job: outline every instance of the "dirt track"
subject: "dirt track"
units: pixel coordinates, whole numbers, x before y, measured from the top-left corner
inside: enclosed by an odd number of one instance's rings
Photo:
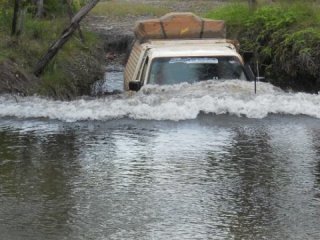
[[[126,54],[128,51],[133,38],[133,29],[136,21],[156,17],[150,14],[136,15],[127,15],[122,17],[114,16],[96,16],[91,14],[86,19],[84,23],[85,27],[101,34],[104,39],[104,47],[106,54],[107,65],[120,64],[125,63]],[[155,7],[160,7],[168,9],[168,12],[178,11],[179,12],[192,12],[198,15],[204,15],[207,11],[227,2],[229,0],[174,0],[176,1],[168,0],[130,0],[130,3],[135,2],[141,4],[141,3]]]

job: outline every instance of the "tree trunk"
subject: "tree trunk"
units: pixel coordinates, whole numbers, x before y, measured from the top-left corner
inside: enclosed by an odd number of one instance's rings
[[[47,65],[57,53],[70,38],[74,32],[76,30],[77,30],[81,21],[90,11],[100,0],[92,0],[92,1],[82,8],[80,10],[72,19],[70,24],[63,32],[59,39],[54,42],[51,46],[47,52],[39,61],[36,66],[34,70],[34,75],[39,76],[43,73],[44,69]]]
[[[18,14],[18,18],[16,28],[16,34],[14,35],[18,36],[23,32],[24,24],[27,10],[26,8],[22,8],[20,7]]]
[[[20,5],[20,0],[15,0],[14,5],[14,10],[12,23],[12,27],[11,36],[16,35],[17,29],[17,24],[19,15]]]
[[[248,0],[249,5],[249,9],[251,10],[255,10],[256,9],[257,1],[255,0]]]
[[[67,5],[67,10],[70,20],[71,21],[73,17],[74,14],[72,8],[72,0],[65,0]],[[81,30],[80,26],[80,24],[78,28],[78,32],[81,42],[83,43],[85,42],[84,37]]]
[[[42,18],[44,15],[44,9],[43,0],[37,0],[37,10],[36,17],[38,18]]]

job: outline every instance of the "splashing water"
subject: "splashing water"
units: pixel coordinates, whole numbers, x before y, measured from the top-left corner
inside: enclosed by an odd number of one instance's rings
[[[271,85],[266,83],[258,83],[257,94],[254,94],[252,82],[241,81],[237,80],[230,80],[228,81],[210,81],[202,82],[192,85],[186,83],[178,85],[168,86],[146,86],[136,93],[127,93],[95,99],[82,99],[71,101],[57,101],[36,97],[15,97],[6,95],[0,96],[0,116],[5,117],[30,118],[43,118],[56,119],[69,122],[85,120],[107,120],[121,118],[125,118],[155,120],[177,120],[195,119],[200,112],[215,114],[229,114],[239,116],[245,116],[249,118],[263,118],[270,114],[306,115],[311,117],[320,118],[320,95],[315,95],[303,93],[286,93]]]

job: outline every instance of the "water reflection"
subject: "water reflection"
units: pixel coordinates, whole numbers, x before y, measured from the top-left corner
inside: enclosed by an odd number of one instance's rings
[[[108,149],[99,144],[93,148],[82,148],[82,166],[87,166],[84,175],[87,184],[104,187],[100,191],[98,198],[104,200],[91,203],[92,199],[82,197],[83,193],[79,197],[79,210],[84,208],[80,207],[95,204],[94,209],[104,210],[99,212],[88,209],[83,216],[96,216],[88,224],[93,227],[87,233],[81,232],[86,236],[99,236],[94,226],[98,223],[104,230],[106,238],[110,239],[129,238],[133,236],[140,238],[164,238],[175,232],[188,238],[192,239],[196,228],[200,233],[206,232],[206,224],[202,222],[197,223],[195,219],[206,218],[206,206],[201,205],[198,197],[206,192],[210,182],[206,183],[199,182],[199,177],[206,179],[203,174],[205,170],[207,148],[219,152],[229,140],[229,132],[202,127],[196,127],[192,124],[187,124],[181,127],[176,123],[165,123],[157,124],[145,122],[142,129],[129,125],[125,131],[118,129],[108,129],[113,145],[112,155],[107,158],[101,157]],[[106,196],[105,192],[112,192],[111,196]],[[187,227],[194,224],[195,228]],[[196,151],[198,157],[193,156]],[[200,169],[203,164],[204,169]],[[80,219],[79,222],[85,221]]]
[[[275,219],[273,206],[270,202],[273,192],[277,190],[275,179],[274,161],[272,153],[272,149],[269,143],[270,137],[264,127],[253,128],[249,126],[246,126],[235,129],[235,136],[228,160],[232,165],[236,180],[234,186],[234,190],[231,198],[234,202],[234,209],[235,213],[230,224],[230,230],[234,238],[239,239],[246,239],[250,238],[257,239],[261,239],[267,236],[269,229],[268,227],[260,228],[264,225],[269,226]]]
[[[279,124],[269,130],[272,136],[272,140],[271,144],[274,150],[274,154],[277,160],[277,167],[282,170],[277,182],[280,191],[275,192],[275,196],[273,201],[277,211],[277,223],[276,230],[280,229],[280,237],[285,238],[289,238],[293,236],[298,239],[317,239],[320,235],[319,229],[314,225],[318,220],[318,216],[320,213],[319,208],[314,208],[312,199],[315,193],[314,185],[315,179],[313,174],[315,164],[317,160],[317,154],[314,150],[312,135],[315,126],[312,122],[307,120],[303,125],[301,122],[293,122],[289,124],[282,119]]]
[[[76,138],[74,131],[66,131],[62,133],[54,133],[44,136],[39,136],[37,132],[29,131],[23,133],[14,129],[2,129],[0,135],[1,135],[0,148],[0,191],[1,195],[0,199],[1,203],[0,211],[1,219],[0,223],[1,233],[1,238],[6,239],[12,239],[29,238],[33,235],[33,239],[43,239],[52,235],[56,237],[65,235],[70,232],[68,225],[69,213],[74,203],[70,195],[72,178],[77,174],[78,165],[76,160],[78,150],[75,142]]]
[[[318,129],[313,129],[312,133],[313,137],[313,147],[316,155],[316,159],[314,168],[315,182],[315,188],[317,192],[316,191],[315,197],[319,202],[320,204],[320,129],[316,128]]]
[[[29,120],[10,120],[0,122],[0,237],[6,239],[280,239],[319,239],[318,222],[320,215],[318,195],[320,183],[320,134],[317,121],[307,118],[275,116],[260,120],[223,116],[204,115],[193,121],[176,122],[164,121],[136,121],[125,119],[106,122],[89,122],[69,123]]]

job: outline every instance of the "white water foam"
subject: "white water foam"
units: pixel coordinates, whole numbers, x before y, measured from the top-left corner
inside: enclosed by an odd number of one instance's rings
[[[254,94],[253,83],[244,81],[234,80],[224,82],[212,81],[201,82],[193,85],[186,84],[158,87],[160,86],[146,86],[140,91],[136,93],[125,93],[114,96],[89,100],[85,99],[70,101],[57,101],[36,97],[24,97],[0,96],[0,117],[35,118],[43,118],[56,119],[69,122],[85,120],[105,120],[122,118],[127,117],[135,119],[164,120],[176,120],[195,119],[200,112],[218,114],[230,114],[238,116],[245,116],[249,118],[263,118],[270,114],[306,115],[311,117],[320,118],[320,95],[315,95],[303,93],[287,93],[280,90],[267,83],[258,83],[257,94]]]

